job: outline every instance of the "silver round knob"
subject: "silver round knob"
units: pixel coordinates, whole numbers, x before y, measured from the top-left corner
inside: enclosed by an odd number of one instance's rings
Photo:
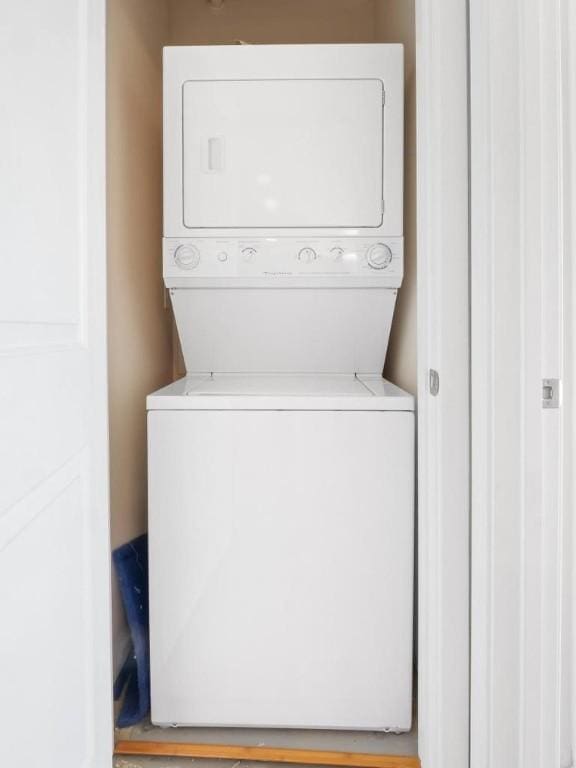
[[[330,254],[333,260],[333,261],[337,262],[342,260],[344,253],[344,249],[340,246],[335,246],[330,249]]]
[[[385,243],[376,243],[368,248],[366,256],[368,265],[373,269],[379,270],[384,269],[389,265],[392,260],[392,251]]]
[[[178,267],[187,270],[193,270],[200,264],[200,253],[196,246],[188,244],[178,246],[174,254],[174,260]]]

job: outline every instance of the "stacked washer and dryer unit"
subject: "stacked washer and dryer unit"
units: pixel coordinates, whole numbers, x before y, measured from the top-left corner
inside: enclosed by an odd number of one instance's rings
[[[401,45],[347,45],[172,47],[164,51],[164,281],[170,293],[188,375],[148,397],[150,586],[152,721],[162,725],[408,730],[411,724],[413,597],[414,398],[381,377],[395,304],[403,272],[403,52]]]

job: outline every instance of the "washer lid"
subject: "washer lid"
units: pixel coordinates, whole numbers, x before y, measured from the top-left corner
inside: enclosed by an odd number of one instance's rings
[[[147,410],[321,410],[414,411],[414,397],[377,375],[287,374],[263,374],[198,374],[185,377],[148,396],[147,401]]]

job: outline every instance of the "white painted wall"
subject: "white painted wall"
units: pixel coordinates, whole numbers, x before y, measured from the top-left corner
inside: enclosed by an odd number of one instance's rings
[[[576,294],[576,265],[574,257],[576,250],[576,144],[574,138],[576,131],[576,3],[563,1],[560,12],[562,89],[561,94],[563,102],[562,127],[562,222],[564,341],[562,355],[564,400],[562,485],[564,537],[563,545],[563,611],[561,668],[562,672],[560,742],[560,761],[563,768],[574,764],[576,752],[576,527],[574,519],[574,504],[576,489],[576,315],[574,298]]]

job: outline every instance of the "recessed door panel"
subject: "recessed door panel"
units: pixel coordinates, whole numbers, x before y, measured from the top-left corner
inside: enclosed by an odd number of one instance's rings
[[[377,79],[313,79],[301,80],[188,81],[183,85],[183,223],[187,228],[266,227],[378,227],[382,223],[383,173],[383,83]]]

